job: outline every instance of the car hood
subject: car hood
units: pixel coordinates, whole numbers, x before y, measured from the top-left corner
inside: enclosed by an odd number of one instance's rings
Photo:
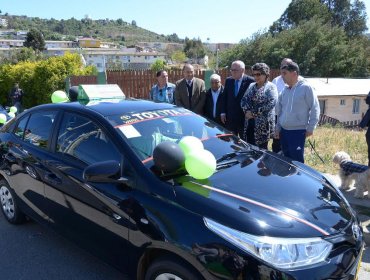
[[[346,228],[353,217],[353,213],[350,206],[338,189],[332,185],[318,172],[298,162],[293,162],[288,159],[273,153],[252,150],[248,153],[241,154],[230,160],[230,164],[225,168],[219,170],[209,178],[205,180],[197,180],[188,175],[175,179],[176,200],[179,204],[191,211],[225,225],[251,234],[281,237],[306,237],[323,236],[335,234]]]

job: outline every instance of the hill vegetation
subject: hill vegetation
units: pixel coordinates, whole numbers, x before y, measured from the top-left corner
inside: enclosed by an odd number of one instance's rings
[[[366,22],[367,16],[364,2],[357,0],[352,1],[348,0],[292,0],[282,16],[272,24],[268,31],[255,33],[251,38],[243,40],[233,48],[221,54],[221,66],[230,65],[233,60],[240,59],[249,67],[258,61],[267,63],[271,68],[278,68],[282,58],[288,57],[298,62],[302,75],[320,77],[370,77],[370,39],[364,34],[367,29]]]
[[[134,19],[131,23],[126,22],[122,19],[113,20],[109,19],[105,19],[93,20],[89,18],[86,18],[79,20],[72,18],[65,20],[47,19],[43,19],[36,17],[19,16],[6,14],[1,17],[8,21],[7,29],[26,30],[37,29],[43,33],[45,40],[74,40],[78,37],[91,37],[116,42],[122,45],[129,45],[140,41],[173,42],[182,42],[175,33],[171,35],[161,35],[139,27]]]

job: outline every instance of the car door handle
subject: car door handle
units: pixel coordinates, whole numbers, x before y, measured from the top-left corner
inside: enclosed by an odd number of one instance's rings
[[[57,185],[62,184],[62,180],[55,175],[53,174],[47,174],[44,176],[44,180],[48,183],[55,185]]]
[[[16,158],[10,153],[6,153],[8,154],[5,154],[4,158],[11,163],[12,163],[16,162]]]

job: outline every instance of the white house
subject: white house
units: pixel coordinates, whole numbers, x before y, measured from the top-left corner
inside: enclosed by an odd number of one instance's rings
[[[370,79],[357,79],[335,78],[306,78],[307,81],[315,88],[320,104],[321,113],[338,120],[341,122],[349,122],[358,123],[368,108],[368,106],[365,102],[365,98],[370,91]]]

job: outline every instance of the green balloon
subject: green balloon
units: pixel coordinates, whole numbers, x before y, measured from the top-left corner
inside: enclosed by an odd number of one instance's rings
[[[13,106],[9,108],[9,111],[15,113],[17,112],[17,108],[14,106]]]
[[[15,113],[13,112],[9,112],[8,115],[12,118],[16,117],[15,116]]]
[[[204,148],[203,144],[201,140],[193,136],[185,136],[180,140],[178,144],[184,153],[185,157],[185,158],[190,154],[194,152],[204,150]]]
[[[65,92],[60,90],[58,90],[54,92],[51,97],[52,103],[56,103],[67,102],[68,100],[68,98]]]
[[[216,168],[216,160],[213,154],[207,150],[201,150],[192,153],[187,156],[186,155],[185,163],[185,167],[187,171],[193,178],[198,179],[204,179],[208,178],[215,172]]]
[[[1,113],[0,114],[0,124],[4,124],[7,120],[7,118],[5,114]]]

